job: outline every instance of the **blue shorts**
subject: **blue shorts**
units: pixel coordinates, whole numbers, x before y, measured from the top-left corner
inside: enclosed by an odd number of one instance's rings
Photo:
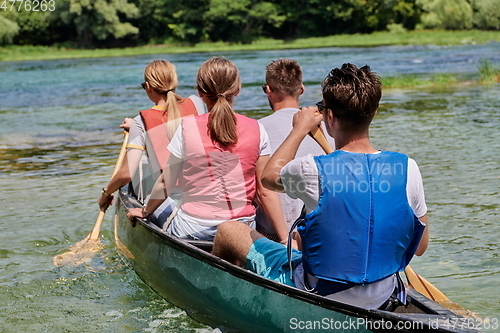
[[[295,285],[291,278],[290,269],[288,262],[287,247],[279,243],[270,240],[266,238],[258,238],[251,246],[248,254],[246,258],[246,264],[248,269],[262,276],[281,283],[291,286],[295,286]],[[302,254],[299,250],[292,249],[292,267],[294,268],[302,262]]]

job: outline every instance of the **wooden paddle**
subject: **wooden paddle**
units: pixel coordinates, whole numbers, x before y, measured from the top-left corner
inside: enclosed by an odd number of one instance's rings
[[[471,317],[477,317],[476,314],[464,308],[457,303],[453,302],[438,289],[424,278],[418,274],[408,265],[405,269],[405,274],[408,281],[409,286],[428,298],[433,300],[441,305],[446,308],[459,315]]]
[[[324,134],[322,129],[320,125],[314,130],[308,133],[320,146],[326,154],[330,154],[334,151],[332,147],[330,145]]]
[[[53,262],[55,266],[72,265],[74,266],[79,265],[85,262],[89,262],[96,253],[101,250],[103,246],[99,239],[101,226],[105,215],[104,211],[100,210],[93,229],[87,237],[71,246],[68,252],[58,255],[53,258]],[[117,173],[121,166],[125,157],[126,147],[128,141],[129,133],[128,131],[124,131],[124,137],[120,152],[111,178]]]
[[[408,281],[408,285],[423,295],[437,302],[457,314],[470,316],[474,316],[474,314],[448,299],[440,290],[419,275],[408,265],[405,270],[405,274]],[[332,153],[333,149],[327,140],[320,126],[319,126],[308,134],[319,144],[326,154]]]

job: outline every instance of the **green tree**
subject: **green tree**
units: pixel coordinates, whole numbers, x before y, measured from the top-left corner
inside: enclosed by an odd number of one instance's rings
[[[271,32],[271,37],[287,40],[292,40],[297,38],[313,36],[321,36],[327,34],[331,29],[329,22],[330,18],[325,9],[327,3],[331,3],[331,1],[319,0],[277,0],[277,4],[280,15],[285,17],[284,22],[277,27],[267,27],[266,30]]]
[[[286,18],[279,13],[278,7],[274,4],[270,2],[262,2],[254,0],[210,0],[209,11],[204,15],[204,19],[207,25],[207,32],[211,40],[215,41],[220,40],[234,42],[249,43],[263,34],[263,28],[267,25],[274,27],[279,27]]]
[[[387,0],[384,1],[387,13],[385,21],[383,23],[384,27],[387,27],[388,24],[401,24],[404,28],[408,29],[413,30],[420,21],[420,19],[422,12],[421,6],[417,4],[417,0],[407,0],[401,1]],[[383,27],[380,25],[379,29]]]
[[[129,21],[139,28],[139,39],[141,43],[160,43],[178,41],[184,43],[193,44],[207,39],[207,35],[203,16],[208,10],[209,0],[185,0],[181,1],[175,0],[133,0],[137,6],[141,9],[140,17]]]
[[[473,7],[475,11],[473,17],[473,22],[476,27],[480,29],[489,30],[500,30],[500,0],[473,0]]]
[[[50,4],[45,3],[46,7],[36,7],[39,11],[27,10],[29,5],[34,6],[33,2],[28,2],[21,6],[18,2],[14,7],[11,2],[9,5],[9,10],[0,15],[15,23],[17,27],[17,31],[12,40],[12,44],[25,45],[51,45],[57,42],[62,42],[75,35],[75,31],[70,29],[66,26],[63,26],[58,14],[51,10],[52,6],[56,7],[56,3]],[[0,28],[5,26],[1,23]],[[8,23],[5,27],[8,27]]]
[[[336,28],[334,33],[357,33],[362,32],[366,33],[381,30],[385,30],[388,26],[397,24],[407,29],[414,29],[417,23],[420,21],[421,9],[415,0],[342,0],[333,2],[329,1],[325,1],[324,7],[329,14],[331,25]]]
[[[183,41],[192,44],[208,39],[208,36],[205,27],[203,14],[208,11],[209,1],[207,0],[187,0],[182,2],[176,2],[172,7],[172,13],[170,23],[167,25],[171,32],[171,35],[177,40]]]
[[[17,44],[44,44],[44,40],[48,42],[53,41],[52,36],[46,33],[49,29],[51,21],[51,16],[52,12],[48,11],[41,11],[35,12],[21,11],[17,13],[16,21],[20,28],[19,36],[16,36],[16,40]]]
[[[421,17],[422,23],[422,27],[427,28],[439,28],[460,30],[461,29],[470,29],[472,26],[473,13],[471,5],[465,0],[418,0],[418,2],[422,7],[424,12]]]
[[[15,36],[18,34],[19,30],[19,25],[14,21],[0,14],[0,45],[9,44],[11,44]]]
[[[139,16],[139,9],[135,5],[124,0],[64,0],[58,3],[57,9],[63,22],[71,26],[74,26],[78,34],[79,44],[86,47],[93,47],[96,40],[103,41],[110,37],[118,39],[130,34],[137,34],[139,29],[128,22],[122,22],[122,18],[128,19]]]

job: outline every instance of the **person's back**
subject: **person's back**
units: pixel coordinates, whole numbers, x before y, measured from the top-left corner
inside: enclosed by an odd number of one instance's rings
[[[196,96],[191,96],[186,99],[175,93],[178,84],[178,80],[175,67],[172,63],[164,60],[155,60],[148,64],[144,71],[144,81],[141,85],[148,97],[156,105],[149,109],[140,111],[139,115],[134,118],[131,125],[125,120],[121,127],[129,127],[130,136],[128,141],[125,162],[117,173],[107,185],[103,188],[103,192],[98,201],[102,210],[106,210],[112,199],[112,193],[121,187],[131,182],[135,193],[140,193],[142,199],[148,194],[147,183],[153,184],[160,174],[168,159],[168,151],[166,147],[171,137],[180,123],[181,117],[203,114],[205,110],[200,98]],[[147,153],[149,173],[144,173],[142,160],[143,152]],[[171,199],[165,206],[165,215],[171,211],[175,203]],[[165,220],[159,215],[163,213],[163,209],[157,212],[155,216],[160,218],[159,225]]]
[[[302,81],[302,71],[300,66],[295,60],[284,58],[272,62],[266,66],[266,84],[263,88],[273,113],[258,120],[265,128],[269,136],[272,153],[278,148],[288,135],[292,129],[292,122],[293,116],[299,109],[299,97],[304,93],[304,87]],[[286,193],[279,193],[279,197],[283,214],[288,231],[293,223],[300,215],[303,205],[302,200],[290,198]],[[283,237],[280,237],[262,209],[258,208],[256,218],[257,230],[265,235],[269,238],[274,240],[287,239]],[[296,154],[297,158],[308,154],[321,155],[324,153],[319,145],[310,137],[306,137],[301,143]],[[334,147],[334,140],[327,134],[328,142]]]
[[[362,285],[372,283],[386,278],[395,272],[404,269],[413,255],[421,235],[415,231],[420,229],[420,223],[410,207],[407,195],[408,165],[408,157],[403,154],[391,152],[360,153],[340,150],[331,154],[314,158],[321,187],[316,207],[305,216],[305,221],[298,228],[300,234],[304,236],[302,252],[308,259],[304,261],[304,269],[312,275],[336,282],[354,285]],[[329,239],[333,241],[319,246],[318,241],[324,242]]]
[[[155,181],[168,161],[169,152],[165,147],[169,145],[170,140],[180,123],[182,117],[203,114],[205,110],[199,97],[192,95],[186,98],[183,98],[175,92],[178,82],[175,67],[172,63],[162,60],[157,60],[152,62],[145,68],[144,75],[145,80],[142,86],[148,96],[155,104],[152,108],[140,111],[139,115],[134,118],[134,122],[130,130],[130,139],[127,148],[132,149],[145,150],[148,158],[149,167]]]
[[[255,215],[255,208],[252,203],[256,192],[255,173],[257,159],[260,154],[260,129],[258,123],[254,120],[239,114],[235,113],[237,141],[228,145],[221,145],[216,142],[201,129],[207,128],[210,119],[209,114],[184,120],[182,126],[185,150],[183,158],[183,169],[178,181],[184,196],[180,208],[191,216],[204,219],[217,220],[228,220],[251,216]]]

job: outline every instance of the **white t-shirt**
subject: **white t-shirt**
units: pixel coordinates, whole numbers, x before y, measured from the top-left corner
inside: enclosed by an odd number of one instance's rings
[[[285,108],[275,111],[270,115],[258,120],[265,127],[268,132],[272,151],[275,152],[283,142],[292,130],[293,116],[300,109],[296,108]],[[303,203],[300,199],[293,199],[284,193],[278,193],[282,211],[288,231],[294,222],[300,215],[302,209]],[[308,154],[323,155],[324,151],[313,138],[308,135],[301,142],[295,156],[298,158]],[[256,223],[257,221],[257,230],[262,231],[268,234],[276,234],[274,228],[260,205],[257,209]],[[321,125],[327,139],[331,147],[335,147],[333,138],[326,133],[326,128],[322,121]]]
[[[319,172],[313,155],[310,154],[304,157],[292,160],[282,168],[280,175],[285,191],[291,198],[299,198],[304,202],[307,214],[315,209],[318,203],[320,191],[319,184]],[[383,280],[363,286],[355,286],[346,290],[326,296],[328,298],[341,302],[364,308],[378,308],[389,298],[394,289],[396,280],[394,275]],[[416,216],[421,217],[427,213],[422,179],[418,166],[414,160],[409,157],[408,161],[407,184],[406,192],[409,204]],[[294,281],[297,287],[301,289],[306,289],[304,283],[305,273],[301,264],[294,270]],[[317,279],[309,275],[309,285],[314,285]]]

